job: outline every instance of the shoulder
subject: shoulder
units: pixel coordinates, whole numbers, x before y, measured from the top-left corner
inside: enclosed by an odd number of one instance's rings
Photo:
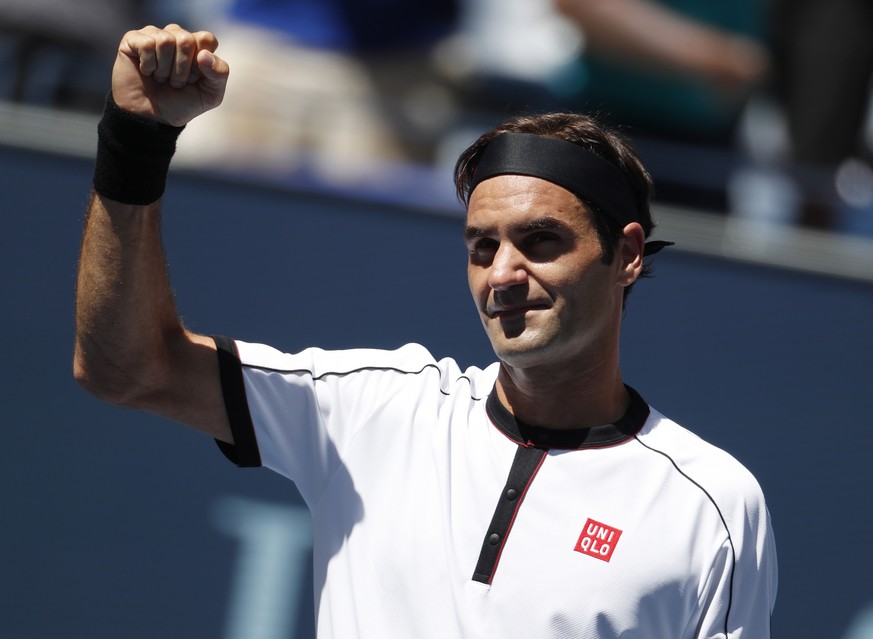
[[[726,533],[724,549],[729,550],[727,554],[715,553],[709,574],[722,576],[715,588],[717,594],[704,615],[713,628],[723,629],[724,636],[732,635],[727,626],[758,636],[769,636],[769,625],[777,590],[778,566],[775,542],[769,513],[761,486],[751,472],[732,455],[652,409],[649,418],[636,439],[651,452],[666,457],[681,477],[692,485],[702,501],[710,503]]]
[[[308,373],[314,376],[345,375],[368,369],[376,370],[380,369],[393,370],[403,373],[415,373],[430,366],[436,366],[437,362],[427,349],[418,344],[407,344],[393,350],[361,348],[333,350],[311,347],[295,352],[286,352],[269,345],[234,340],[241,364],[246,367],[268,369],[280,372],[295,372]],[[450,368],[454,362],[447,360],[446,367]]]
[[[365,348],[330,350],[312,347],[295,353],[288,353],[267,345],[236,340],[234,344],[240,364],[245,368],[290,375],[300,375],[323,381],[350,379],[371,373],[385,373],[411,381],[438,378],[441,388],[448,389],[458,383],[467,384],[488,394],[496,376],[496,363],[484,369],[470,367],[463,370],[453,358],[435,358],[428,349],[418,343],[409,343],[392,350]]]
[[[651,408],[650,416],[637,438],[639,442],[653,453],[661,455],[667,459],[679,474],[696,487],[717,507],[729,528],[748,525],[750,519],[759,520],[766,519],[766,504],[761,486],[750,470],[729,453]]]

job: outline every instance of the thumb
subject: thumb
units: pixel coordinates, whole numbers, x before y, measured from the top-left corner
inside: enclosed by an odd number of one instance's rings
[[[200,72],[210,83],[222,85],[226,83],[229,72],[229,67],[227,63],[209,50],[203,49],[198,52],[196,59],[197,65]]]
[[[223,97],[229,74],[229,66],[225,61],[208,50],[203,49],[198,52],[196,59],[198,69],[201,76],[197,83],[202,94],[210,96],[208,108],[212,108],[218,105]]]
[[[230,73],[230,68],[226,62],[210,51],[206,49],[201,49],[197,54],[197,67],[204,79],[216,88],[224,86],[227,82],[227,77]]]

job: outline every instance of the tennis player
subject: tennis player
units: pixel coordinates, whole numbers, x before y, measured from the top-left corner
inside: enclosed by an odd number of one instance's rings
[[[498,361],[483,369],[465,368],[414,343],[392,351],[363,349],[285,353],[265,345],[190,332],[177,316],[161,246],[161,200],[176,139],[185,123],[220,104],[229,73],[213,34],[172,26],[131,31],[122,38],[112,76],[112,90],[99,130],[98,154],[79,267],[76,316],[75,379],[108,402],[154,412],[205,432],[240,466],[264,466],[294,481],[313,514],[317,629],[320,638],[413,637],[759,639],[768,637],[777,584],[777,564],[770,518],[759,483],[737,460],[659,413],[621,377],[618,341],[625,296],[648,269],[643,259],[666,244],[651,241],[650,177],[629,145],[584,115],[554,114],[515,118],[484,134],[463,153],[456,167],[456,185],[467,207],[466,232],[469,289]]]

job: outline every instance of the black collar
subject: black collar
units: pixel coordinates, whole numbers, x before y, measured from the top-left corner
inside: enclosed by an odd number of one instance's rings
[[[491,391],[486,403],[486,411],[493,424],[504,434],[521,446],[549,449],[565,449],[569,450],[605,447],[620,443],[636,435],[641,429],[649,415],[649,407],[640,395],[630,386],[626,386],[630,397],[629,405],[624,415],[615,423],[579,429],[553,429],[527,424],[518,420],[505,408],[497,397],[496,388]]]

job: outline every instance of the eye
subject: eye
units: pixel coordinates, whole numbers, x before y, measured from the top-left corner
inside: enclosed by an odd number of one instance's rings
[[[489,261],[492,259],[500,244],[494,239],[483,237],[469,243],[468,248],[471,261],[478,263]]]
[[[554,232],[546,231],[537,231],[525,236],[522,243],[522,249],[528,257],[530,259],[536,262],[551,261],[568,249],[561,235]]]
[[[538,232],[530,235],[525,238],[525,244],[528,246],[534,246],[545,242],[558,241],[559,237],[556,234],[548,232]]]
[[[541,255],[545,253],[550,253],[556,251],[560,245],[561,237],[553,232],[535,232],[526,236],[523,241],[523,247],[526,252],[536,255]]]

